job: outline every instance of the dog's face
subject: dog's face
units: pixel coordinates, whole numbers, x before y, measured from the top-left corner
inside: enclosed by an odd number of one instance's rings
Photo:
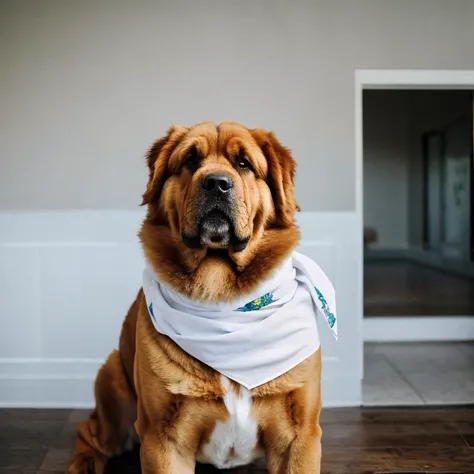
[[[172,127],[167,136],[157,141],[148,152],[149,180],[142,202],[148,206],[148,215],[141,234],[147,255],[150,259],[150,245],[156,255],[159,249],[150,243],[150,233],[152,228],[161,230],[156,237],[173,244],[173,252],[189,274],[205,262],[212,262],[212,266],[208,265],[209,271],[216,271],[219,264],[241,272],[257,257],[262,243],[269,232],[273,230],[273,239],[277,238],[278,230],[295,229],[294,214],[296,207],[293,189],[295,169],[295,163],[289,151],[281,145],[273,135],[262,130],[251,130],[234,123],[223,123],[218,126],[212,123],[202,123],[190,128]]]

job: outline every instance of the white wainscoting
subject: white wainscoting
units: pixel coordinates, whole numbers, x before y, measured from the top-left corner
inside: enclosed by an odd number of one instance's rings
[[[67,212],[0,213],[0,407],[91,407],[93,403],[93,382],[98,368],[106,356],[117,344],[122,321],[141,284],[143,258],[137,237],[137,231],[143,218],[142,211],[71,211]],[[300,213],[299,220],[302,236],[301,250],[316,260],[334,282],[338,296],[339,342],[332,341],[329,329],[320,324],[323,348],[323,397],[325,406],[351,406],[360,404],[360,382],[362,371],[362,350],[360,281],[361,271],[361,238],[355,213]]]

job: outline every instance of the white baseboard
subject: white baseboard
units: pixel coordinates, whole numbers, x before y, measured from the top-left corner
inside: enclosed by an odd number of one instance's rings
[[[93,386],[96,374],[103,361],[99,359],[89,359],[51,358],[45,359],[1,358],[0,363],[0,407],[27,408],[91,408],[94,403]]]
[[[459,341],[474,340],[474,317],[470,316],[426,317],[407,316],[405,317],[392,317],[368,317],[364,318],[363,326],[364,342],[416,342],[439,341]]]

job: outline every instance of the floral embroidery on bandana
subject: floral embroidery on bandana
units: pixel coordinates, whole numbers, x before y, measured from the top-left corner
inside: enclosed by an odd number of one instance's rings
[[[322,293],[315,287],[315,290],[322,305],[322,309],[324,313],[330,328],[333,328],[335,324],[336,320],[336,318],[332,312],[331,312],[327,302],[324,297]]]
[[[258,298],[237,309],[237,311],[244,312],[246,312],[258,310],[269,305],[274,301],[272,293],[268,293]]]

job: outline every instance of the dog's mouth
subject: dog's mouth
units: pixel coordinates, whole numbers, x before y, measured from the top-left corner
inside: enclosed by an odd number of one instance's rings
[[[204,215],[199,221],[197,227],[198,232],[196,236],[183,235],[183,242],[190,248],[201,248],[206,247],[209,251],[209,255],[216,253],[213,251],[226,251],[229,247],[235,252],[239,252],[245,249],[249,240],[248,238],[242,239],[237,238],[232,220],[225,212],[219,209],[213,209]]]
[[[207,246],[211,248],[218,248],[227,247],[230,243],[233,233],[232,223],[228,216],[221,210],[214,209],[203,216],[199,223],[199,232],[201,245]]]

